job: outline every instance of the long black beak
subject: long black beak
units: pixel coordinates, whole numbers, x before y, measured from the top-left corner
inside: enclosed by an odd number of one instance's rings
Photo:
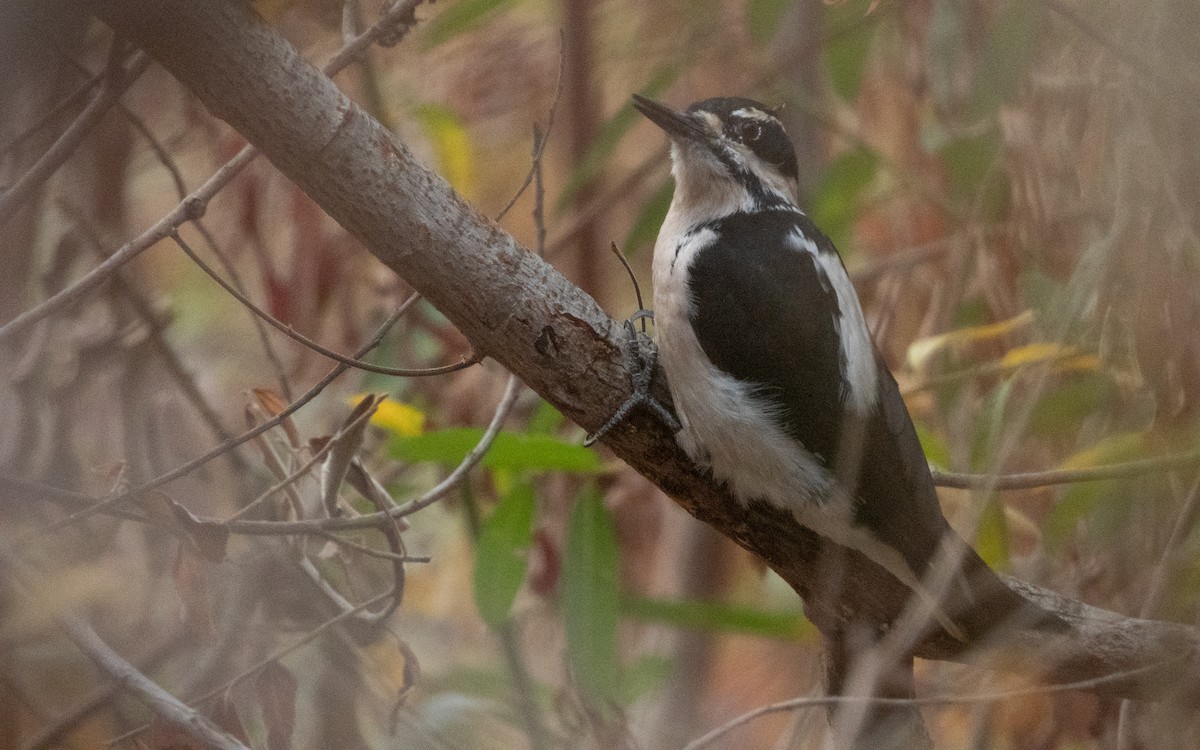
[[[675,110],[668,106],[653,100],[634,94],[632,98],[634,107],[650,120],[661,128],[673,139],[684,139],[698,141],[704,141],[708,140],[708,134],[697,120],[689,114]]]

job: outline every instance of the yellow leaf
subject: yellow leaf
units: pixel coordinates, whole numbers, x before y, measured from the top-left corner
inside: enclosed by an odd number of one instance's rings
[[[455,113],[448,108],[436,105],[424,105],[417,110],[417,114],[432,144],[439,169],[442,174],[455,190],[469,198],[472,194],[475,186],[474,168],[474,154],[468,131]]]
[[[370,665],[372,675],[386,685],[387,690],[402,700],[420,679],[420,667],[415,654],[406,642],[395,638],[382,637],[364,648],[364,663]]]
[[[1035,318],[1033,312],[1028,310],[1010,319],[995,323],[958,329],[934,336],[918,339],[909,346],[907,357],[909,364],[917,370],[932,356],[942,350],[996,338],[1013,332],[1031,324]]]
[[[1078,372],[1092,372],[1100,370],[1101,365],[1100,360],[1096,355],[1084,354],[1069,356],[1057,364],[1059,371]]]
[[[1146,436],[1144,432],[1133,432],[1110,436],[1101,440],[1090,447],[1074,454],[1064,460],[1060,466],[1061,469],[1085,469],[1133,459],[1144,452]]]
[[[421,411],[411,405],[388,399],[380,403],[370,420],[371,424],[403,437],[414,437],[422,434],[426,415]],[[357,404],[367,396],[360,395],[350,398],[351,404]]]
[[[1008,368],[1014,368],[1044,362],[1049,360],[1062,359],[1074,355],[1077,351],[1071,347],[1053,343],[1037,342],[1008,350],[1000,361],[1001,366]]]

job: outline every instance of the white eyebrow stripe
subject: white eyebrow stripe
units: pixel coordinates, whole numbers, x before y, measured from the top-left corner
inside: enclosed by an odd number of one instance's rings
[[[732,112],[733,115],[745,118],[766,122],[778,122],[778,119],[773,115],[755,108],[741,108]]]

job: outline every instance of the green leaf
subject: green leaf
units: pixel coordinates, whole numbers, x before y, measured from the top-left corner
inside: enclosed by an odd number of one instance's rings
[[[499,628],[507,619],[513,602],[524,580],[527,567],[526,553],[532,541],[535,500],[533,487],[527,480],[518,483],[500,499],[492,513],[482,524],[475,551],[476,555],[473,581],[476,606],[483,620],[492,628]]]
[[[824,172],[815,190],[811,208],[813,221],[823,229],[837,247],[848,247],[848,236],[861,205],[861,196],[874,178],[879,161],[872,152],[862,149],[855,149],[839,155]]]
[[[1034,56],[1040,17],[1040,4],[1034,0],[1011,0],[996,19],[977,62],[971,90],[967,103],[967,116],[973,120],[980,120],[991,116],[1017,91]]]
[[[651,654],[637,659],[622,675],[622,703],[628,705],[645,696],[660,691],[667,686],[672,676],[677,673],[674,660],[663,655]]]
[[[550,434],[555,432],[565,423],[566,419],[557,408],[545,400],[541,399],[526,425],[526,432],[533,434]]]
[[[803,640],[815,634],[815,628],[798,612],[775,612],[730,604],[702,601],[674,601],[625,595],[621,601],[621,614],[630,618],[688,629],[735,633],[788,640]]]
[[[459,0],[431,19],[426,25],[426,33],[430,46],[438,45],[477,26],[489,16],[511,0]]]
[[[556,203],[555,210],[560,212],[573,201],[580,190],[587,184],[604,168],[613,152],[624,136],[642,116],[633,108],[631,100],[627,100],[601,128],[588,150],[569,176]],[[662,66],[654,73],[649,84],[639,93],[650,98],[656,97],[679,76],[680,69],[673,66]]]
[[[625,253],[631,255],[644,245],[652,243],[655,238],[669,208],[673,194],[674,185],[672,180],[667,180],[643,206],[622,246]]]
[[[923,424],[914,422],[914,426],[920,443],[928,463],[942,469],[948,469],[951,466],[948,447],[942,437]]]
[[[496,437],[482,461],[483,466],[494,470],[521,471],[559,471],[579,473],[597,473],[603,468],[598,455],[590,449],[578,444],[564,441],[552,435],[506,432],[502,431]],[[478,443],[485,431],[480,428],[450,428],[412,437],[394,436],[388,449],[393,458],[409,462],[428,461],[452,465],[458,464]]]
[[[966,208],[977,210],[980,218],[998,220],[1005,216],[1011,195],[1007,171],[1001,167],[1001,147],[999,137],[992,132],[979,135],[961,138],[950,142],[938,150],[950,178],[951,188],[951,200]]]
[[[746,8],[746,18],[748,30],[751,38],[754,43],[760,46],[774,38],[777,30],[783,18],[784,13],[790,4],[790,0],[748,0]]]
[[[592,490],[580,499],[572,510],[568,523],[562,574],[562,587],[568,661],[575,681],[586,694],[602,701],[614,701],[619,698],[620,686],[616,631],[618,617],[617,548],[615,530],[612,520],[599,495]]]
[[[1003,505],[996,495],[991,495],[985,504],[977,528],[973,545],[980,556],[990,567],[1001,570],[1007,569],[1011,556],[1010,535]]]
[[[1052,552],[1057,551],[1073,534],[1077,526],[1086,519],[1098,536],[1105,537],[1117,531],[1130,510],[1130,494],[1120,490],[1126,485],[1118,480],[1074,483],[1065,491],[1044,523],[1043,537],[1046,548]],[[1145,457],[1145,434],[1141,432],[1114,435],[1103,439],[1090,448],[1075,454],[1062,463],[1061,468],[1076,470]]]
[[[826,8],[826,26],[829,30],[823,49],[823,63],[835,93],[845,101],[852,101],[857,95],[873,43],[880,13],[867,14],[872,0],[854,0]]]
[[[980,135],[968,136],[951,141],[940,148],[938,152],[950,178],[951,185],[956,192],[964,191],[971,193],[977,190],[992,169],[1000,153],[1000,138],[994,133],[985,133]]]
[[[1039,399],[1030,417],[1030,430],[1041,435],[1055,435],[1064,436],[1072,434],[1078,429],[1083,419],[1113,403],[1117,392],[1112,380],[1102,373],[1081,373],[1070,377],[1049,390]]]

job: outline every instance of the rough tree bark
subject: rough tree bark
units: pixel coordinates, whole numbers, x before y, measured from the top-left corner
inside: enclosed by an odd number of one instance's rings
[[[596,429],[626,396],[630,382],[623,365],[623,332],[597,303],[454,193],[445,181],[416,162],[408,149],[336,88],[244,3],[209,0],[108,0],[87,6],[105,23],[146,50],[219,117],[239,131],[383,262],[406,280],[452,321],[479,351],[497,360],[584,429]],[[880,630],[898,616],[909,594],[903,586],[856,553],[845,552],[845,573],[835,590],[823,583],[817,569],[833,545],[797,527],[786,514],[765,506],[742,507],[687,460],[664,427],[639,414],[604,441],[613,452],[668,493],[688,511],[762,558],[804,598],[809,616],[827,636],[867,624]],[[1194,630],[1174,624],[1124,618],[1015,581],[1022,592],[1059,613],[1076,627],[1070,637],[1051,637],[1035,632],[1015,632],[1001,643],[1010,663],[1054,682],[1075,682],[1132,669],[1137,673],[1093,686],[1092,691],[1125,698],[1152,699],[1169,696],[1200,707],[1200,640]],[[939,634],[923,638],[913,650],[918,657],[961,661],[972,646]]]

